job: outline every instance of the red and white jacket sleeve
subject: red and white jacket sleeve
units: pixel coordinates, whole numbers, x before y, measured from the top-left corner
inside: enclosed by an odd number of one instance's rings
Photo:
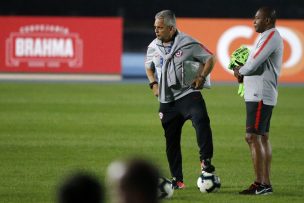
[[[260,72],[261,71],[257,71],[260,67],[278,47],[279,42],[278,44],[277,42],[278,38],[276,35],[277,34],[275,30],[276,29],[270,29],[261,34],[260,38],[258,42],[255,46],[250,55],[247,61],[243,67],[241,67],[240,71],[239,71],[241,75],[247,76],[256,75],[256,72]]]

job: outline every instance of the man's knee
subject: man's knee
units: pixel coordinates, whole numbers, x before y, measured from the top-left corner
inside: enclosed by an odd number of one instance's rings
[[[263,143],[267,143],[269,139],[269,133],[265,133],[262,137],[261,139]]]
[[[259,135],[248,133],[247,133],[245,137],[245,141],[249,144],[251,144],[257,142],[257,136]]]
[[[204,117],[201,115],[196,115],[198,116],[194,116],[191,118],[192,124],[192,126],[196,129],[203,129],[210,128],[210,120],[208,116]]]

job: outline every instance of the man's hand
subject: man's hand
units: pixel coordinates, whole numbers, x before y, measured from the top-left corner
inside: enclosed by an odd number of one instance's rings
[[[206,78],[202,76],[197,76],[193,81],[191,86],[193,87],[191,88],[198,89],[203,89],[203,86],[206,80]]]
[[[235,78],[236,77],[238,81],[238,83],[243,83],[243,80],[244,76],[242,76],[239,72],[240,66],[233,68]]]
[[[152,88],[153,95],[157,97],[159,96],[159,89],[158,84],[154,84]]]
[[[238,93],[238,95],[242,97],[244,96],[244,92],[245,90],[243,81],[244,77],[244,76],[239,73],[239,69],[242,67],[238,66],[234,68],[233,67],[234,75],[237,79],[239,84]]]

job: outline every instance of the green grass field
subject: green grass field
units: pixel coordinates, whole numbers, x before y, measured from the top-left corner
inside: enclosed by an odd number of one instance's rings
[[[65,83],[16,83],[0,82],[0,203],[47,203],[55,201],[55,193],[58,183],[67,175],[76,170],[84,169],[96,173],[103,181],[108,164],[114,160],[135,156],[142,156],[154,162],[166,176],[169,176],[168,167],[165,155],[165,147],[163,134],[158,115],[158,102],[152,95],[147,85],[142,83],[83,83],[79,84]],[[278,104],[274,111],[270,135],[273,149],[272,182],[275,193],[269,196],[241,196],[237,193],[253,181],[253,172],[248,147],[244,141],[245,112],[243,99],[236,95],[237,86],[214,85],[211,90],[203,90],[204,95],[211,120],[215,148],[213,162],[221,179],[222,185],[220,192],[212,194],[201,194],[196,187],[196,181],[200,171],[196,141],[193,129],[190,122],[186,123],[183,129],[182,142],[184,173],[187,188],[182,191],[176,191],[172,200],[163,201],[175,203],[219,202],[304,202],[304,164],[303,159],[304,145],[304,86],[292,87],[284,86],[280,87]]]

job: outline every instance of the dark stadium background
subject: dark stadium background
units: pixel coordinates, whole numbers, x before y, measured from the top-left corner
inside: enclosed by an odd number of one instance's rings
[[[2,0],[0,3],[0,15],[45,16],[90,16],[94,17],[109,16],[121,16],[124,20],[124,52],[140,52],[145,51],[147,44],[154,38],[153,27],[154,17],[155,13],[163,9],[170,9],[174,11],[178,17],[197,17],[220,18],[251,18],[259,6],[273,6],[278,10],[279,18],[290,19],[304,19],[304,0],[216,0],[212,1],[208,0],[105,0],[17,0]]]

